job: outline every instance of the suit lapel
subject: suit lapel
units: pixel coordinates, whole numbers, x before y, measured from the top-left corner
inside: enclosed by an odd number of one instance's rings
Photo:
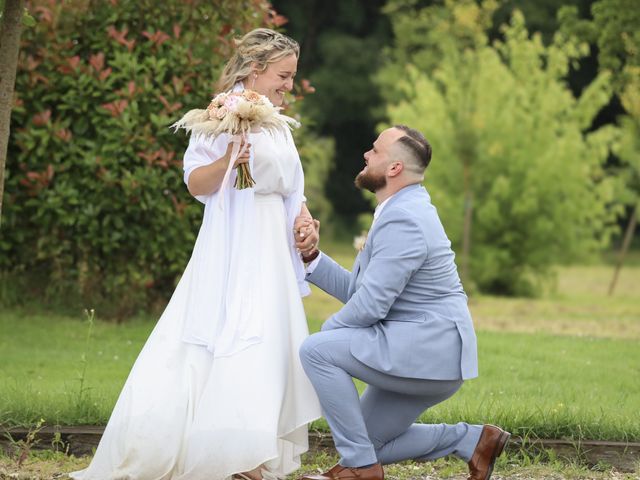
[[[359,252],[356,258],[352,269],[352,273],[349,286],[350,294],[353,294],[359,286],[361,278],[366,268],[366,262],[364,258],[366,248]]]

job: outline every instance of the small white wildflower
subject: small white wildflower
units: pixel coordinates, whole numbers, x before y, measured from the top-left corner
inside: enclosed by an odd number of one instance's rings
[[[359,236],[355,236],[353,242],[353,246],[358,252],[363,250],[362,249],[364,248],[366,241],[368,232],[363,230]]]

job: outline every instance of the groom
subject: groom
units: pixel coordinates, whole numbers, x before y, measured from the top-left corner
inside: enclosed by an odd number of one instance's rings
[[[297,245],[307,263],[307,280],[343,302],[344,306],[321,325],[321,331],[308,337],[299,350],[302,364],[317,393],[341,459],[338,464],[323,474],[306,476],[302,480],[382,480],[385,476],[381,465],[411,459],[428,460],[454,454],[468,462],[471,480],[488,480],[497,459],[511,435],[496,426],[459,423],[455,425],[414,423],[423,411],[451,397],[466,380],[477,376],[476,338],[465,295],[457,271],[449,241],[429,196],[422,184],[425,170],[431,160],[431,146],[421,133],[406,126],[398,125],[383,131],[364,156],[365,166],[355,179],[356,186],[375,192],[378,203],[368,237],[350,272],[316,249],[309,236],[298,239]],[[360,399],[351,377],[357,378],[369,385]],[[300,231],[308,220],[298,218],[296,228]]]

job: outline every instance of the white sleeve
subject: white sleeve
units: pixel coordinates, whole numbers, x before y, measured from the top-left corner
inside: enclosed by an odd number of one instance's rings
[[[228,143],[230,142],[231,136],[227,134],[223,133],[214,138],[205,137],[202,135],[191,136],[188,147],[184,155],[183,162],[183,168],[184,174],[183,179],[186,185],[188,185],[189,177],[193,171],[200,167],[211,164],[220,159],[226,151]],[[194,197],[204,204],[206,202],[207,195],[197,195]]]

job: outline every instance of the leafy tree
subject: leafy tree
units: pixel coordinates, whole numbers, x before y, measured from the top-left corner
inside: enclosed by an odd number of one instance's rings
[[[540,33],[545,44],[549,44],[552,40],[559,27],[558,23],[557,14],[558,10],[567,7],[571,7],[583,15],[588,15],[592,4],[595,0],[564,0],[560,2],[557,0],[502,0],[494,15],[493,20],[494,25],[500,26],[508,22],[513,11],[517,9],[521,11],[527,20],[528,30]],[[498,28],[494,28],[491,35],[499,35]]]
[[[618,276],[636,228],[640,206],[640,66],[627,67],[627,78],[625,87],[620,96],[624,108],[628,115],[620,117],[621,138],[614,151],[621,160],[626,168],[623,169],[623,179],[626,187],[624,201],[626,205],[630,206],[631,210],[613,277],[609,289],[609,294],[613,294]]]
[[[0,224],[2,216],[2,207],[4,192],[4,180],[7,151],[10,127],[10,120],[13,101],[13,95],[17,66],[19,43],[23,21],[33,23],[33,18],[23,13],[24,7],[24,0],[8,0],[0,2]]]
[[[633,67],[640,67],[640,13],[635,0],[599,0],[591,5],[592,18],[582,18],[577,7],[573,6],[565,6],[559,10],[558,16],[562,34],[574,36],[581,40],[589,42],[595,45],[598,51],[598,61],[601,69],[612,71],[614,84],[617,92],[622,91],[627,83],[635,81]]]
[[[492,27],[492,18],[500,4],[495,0],[486,0],[479,2],[472,0],[446,0],[424,7],[418,0],[389,0],[382,11],[390,18],[394,39],[393,44],[384,49],[383,56],[386,61],[379,70],[376,80],[387,103],[391,103],[401,99],[403,95],[398,86],[398,70],[409,64],[417,67],[424,72],[433,72],[447,56],[463,50],[488,43],[487,31]]]
[[[615,287],[617,277],[635,230],[640,206],[640,145],[637,140],[640,135],[640,98],[638,94],[640,87],[640,12],[634,0],[600,0],[591,6],[592,19],[581,19],[576,7],[565,7],[560,11],[559,16],[563,32],[591,42],[597,45],[600,68],[611,72],[614,87],[625,113],[618,118],[622,134],[621,141],[616,150],[617,157],[621,161],[626,187],[624,199],[630,210],[627,225],[616,268],[609,290],[611,294]]]
[[[421,65],[396,70],[396,78],[402,78],[395,93],[404,100],[387,108],[391,122],[408,124],[424,132],[433,145],[434,159],[427,172],[425,183],[456,248],[462,247],[463,275],[483,291],[504,294],[532,294],[549,276],[553,265],[578,258],[605,244],[611,232],[613,216],[614,184],[602,169],[617,130],[610,126],[586,133],[594,117],[611,96],[610,75],[601,73],[576,100],[565,81],[571,62],[586,52],[586,46],[560,35],[546,48],[538,34],[529,39],[522,14],[516,11],[510,25],[504,29],[505,41],[490,45],[483,34],[473,35],[475,19],[481,18],[483,4],[476,9],[471,2],[448,1],[439,21],[440,57],[425,68]],[[421,59],[420,51],[412,51],[411,59]],[[471,33],[461,35],[466,25]]]

